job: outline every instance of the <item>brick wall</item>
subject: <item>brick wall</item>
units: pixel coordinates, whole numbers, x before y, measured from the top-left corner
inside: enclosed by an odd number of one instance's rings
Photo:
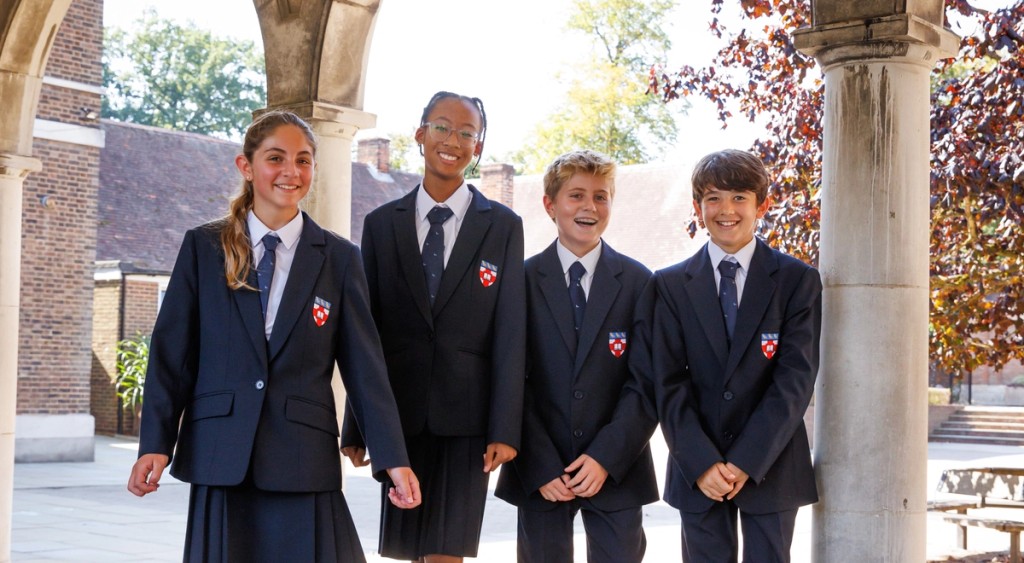
[[[29,176],[24,184],[19,352],[18,414],[59,414],[86,413],[89,409],[89,376],[91,369],[91,347],[93,272],[95,256],[95,231],[99,149],[36,139],[33,152],[43,163],[43,170]],[[50,206],[41,205],[42,196],[47,196]]]
[[[43,170],[29,176],[24,183],[18,385],[18,414],[78,414],[90,412],[90,384],[92,372],[93,274],[96,251],[96,227],[100,148],[36,138],[32,154],[43,162]],[[100,110],[100,95],[87,89],[102,84],[102,22],[103,0],[74,0],[56,35],[46,67],[46,76],[86,85],[86,90],[44,83],[40,97],[37,117],[68,124],[69,129],[99,129],[98,121],[87,119],[86,112]],[[41,205],[45,196],[48,205]]]
[[[120,280],[97,281],[93,292],[94,310],[92,337],[92,364],[91,375],[90,414],[94,415],[96,432],[111,435],[117,432],[118,406],[114,388],[111,382],[116,373],[116,345],[119,335]]]
[[[487,198],[501,203],[511,208],[513,207],[514,175],[514,169],[511,164],[489,163],[480,165],[480,190]]]
[[[46,69],[46,76],[94,85],[102,85],[102,24],[103,0],[74,0],[71,5],[56,35]]]

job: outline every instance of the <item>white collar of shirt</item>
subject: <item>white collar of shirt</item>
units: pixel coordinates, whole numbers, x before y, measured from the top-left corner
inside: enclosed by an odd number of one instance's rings
[[[257,265],[264,255],[265,251],[262,239],[266,234],[272,232],[278,235],[281,240],[275,251],[275,266],[268,299],[268,304],[265,319],[265,336],[269,340],[280,303],[282,299],[299,239],[303,229],[303,216],[301,212],[287,224],[280,229],[273,231],[260,221],[250,209],[247,219],[247,223],[252,244],[253,268]]]
[[[713,242],[709,241],[707,246],[709,257],[714,274],[716,286],[716,290],[720,288],[721,275],[718,269],[719,263],[727,257],[732,257],[734,261],[740,264],[736,274],[737,296],[738,305],[741,303],[746,279],[749,268],[756,246],[756,236],[743,247],[735,253],[728,254]]]
[[[258,249],[259,258],[261,258],[263,251],[262,238],[268,233],[273,232],[278,235],[286,249],[290,251],[297,242],[301,234],[303,227],[303,217],[301,212],[282,228],[274,231],[262,223],[252,210],[249,210],[247,218],[247,222],[254,254],[256,254]],[[258,263],[258,259],[255,255],[256,263]]]
[[[452,210],[456,219],[460,223],[464,219],[472,200],[472,192],[468,189],[468,184],[464,181],[446,201],[442,202],[437,202],[429,195],[424,187],[420,184],[416,199],[416,208],[417,218],[419,222],[428,222],[427,215],[435,206],[440,205],[447,207]]]
[[[446,267],[462,223],[472,202],[473,194],[469,189],[467,183],[463,182],[461,186],[444,202],[437,202],[426,192],[421,183],[418,189],[416,198],[417,232],[418,248],[422,249],[427,236],[430,230],[430,225],[427,215],[434,207],[439,205],[451,209],[453,213],[453,219],[443,223],[442,227],[444,234],[444,263]]]
[[[581,286],[583,287],[585,295],[589,296],[589,292],[593,279],[595,271],[601,255],[603,245],[603,241],[599,241],[598,245],[582,257],[578,257],[570,250],[563,245],[560,240],[556,240],[556,248],[561,267],[563,272],[567,289],[569,282],[569,268],[577,261],[581,263],[587,272],[584,275],[581,279]]]

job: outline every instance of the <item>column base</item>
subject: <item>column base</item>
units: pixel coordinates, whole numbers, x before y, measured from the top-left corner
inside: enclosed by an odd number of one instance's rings
[[[92,415],[84,414],[54,415],[25,414],[16,416],[14,457],[16,463],[37,462],[93,462],[95,457],[94,419]]]

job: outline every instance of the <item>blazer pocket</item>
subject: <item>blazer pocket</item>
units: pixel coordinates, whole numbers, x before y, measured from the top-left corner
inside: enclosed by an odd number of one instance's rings
[[[295,396],[289,396],[286,401],[285,414],[287,420],[305,425],[329,433],[336,437],[340,435],[338,428],[337,418],[333,410],[326,406],[311,400]]]
[[[193,401],[191,407],[191,420],[197,420],[207,418],[226,416],[231,414],[233,405],[234,393],[229,391],[222,392],[210,393],[198,396]]]

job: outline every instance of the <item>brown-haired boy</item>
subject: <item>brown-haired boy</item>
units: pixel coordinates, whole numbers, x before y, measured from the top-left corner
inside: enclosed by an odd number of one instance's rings
[[[645,412],[638,395],[622,393],[630,375],[628,364],[635,305],[651,273],[639,263],[614,251],[601,237],[609,221],[614,193],[615,164],[606,156],[584,149],[559,156],[548,168],[544,178],[544,207],[557,226],[558,238],[545,251],[526,260],[528,357],[522,449],[512,464],[504,466],[495,495],[519,507],[518,561],[573,561],[573,519],[582,510],[590,562],[640,562],[647,544],[642,529],[642,505],[657,500],[657,488],[648,441],[656,423],[653,412]]]
[[[756,223],[767,212],[769,177],[758,157],[744,151],[726,150],[707,155],[695,166],[692,181],[695,212],[709,232],[711,241],[688,260],[655,273],[642,301],[653,318],[646,320],[650,336],[650,367],[632,361],[635,368],[651,374],[659,417],[671,456],[664,497],[682,515],[683,561],[737,561],[737,521],[743,526],[744,561],[788,561],[798,507],[818,501],[803,416],[811,397],[818,368],[822,286],[817,270],[772,248],[754,236]]]

